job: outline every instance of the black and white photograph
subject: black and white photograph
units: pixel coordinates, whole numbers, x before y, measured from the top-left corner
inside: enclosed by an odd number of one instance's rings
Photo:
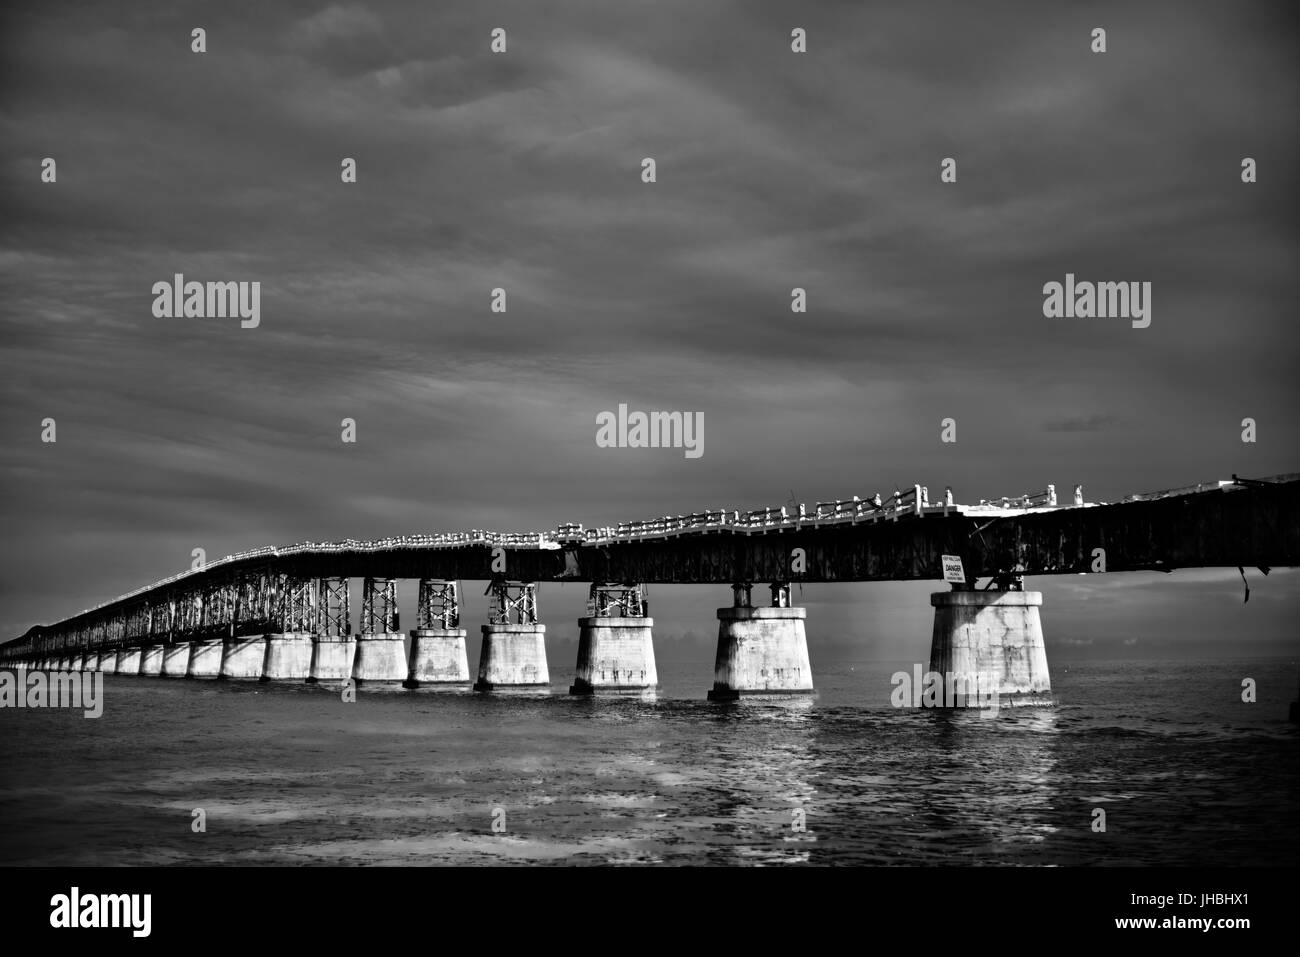
[[[968,929],[1004,910],[989,945],[1052,935],[1239,943],[1294,931],[1264,909],[1300,865],[1300,221],[1300,17],[1292,3],[756,0],[266,0],[17,0],[0,11],[0,870],[25,896],[11,923],[52,940],[177,940],[265,923],[266,941],[330,925],[330,892],[422,919],[474,914],[478,890],[618,897],[564,932],[625,935],[645,917],[626,905],[668,868],[754,931],[764,905],[814,908],[820,886],[916,929],[946,912]],[[731,905],[707,871],[758,868]],[[194,901],[242,894],[280,906],[201,908]]]

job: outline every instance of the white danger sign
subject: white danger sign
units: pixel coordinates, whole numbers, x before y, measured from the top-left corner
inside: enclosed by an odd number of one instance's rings
[[[942,555],[943,573],[944,582],[955,583],[965,583],[966,578],[960,556]]]

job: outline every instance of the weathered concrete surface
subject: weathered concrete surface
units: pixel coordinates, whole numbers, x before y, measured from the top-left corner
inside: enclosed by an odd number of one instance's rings
[[[123,647],[118,652],[115,673],[134,676],[140,673],[143,655],[143,650],[138,647]]]
[[[351,678],[356,648],[356,641],[352,636],[343,637],[316,635],[313,639],[313,649],[309,675],[306,680],[311,684],[320,681],[345,682]]]
[[[310,675],[314,643],[312,633],[280,633],[266,635],[262,672],[259,677],[260,681],[283,680],[304,680]]]
[[[165,646],[160,644],[145,647],[142,651],[139,672],[140,676],[160,676],[162,668],[165,650]]]
[[[405,686],[409,688],[433,685],[452,686],[470,684],[466,644],[467,632],[463,629],[415,629],[410,632],[411,640],[409,670]]]
[[[408,675],[408,670],[405,637],[403,633],[368,633],[357,636],[355,661],[352,670],[352,677],[358,686],[364,683],[402,683]]]
[[[1051,688],[1039,611],[1042,601],[1041,593],[1031,591],[960,590],[931,594],[931,603],[935,608],[929,671],[945,676],[989,676],[997,689],[997,706],[1052,704]],[[975,700],[965,706],[975,706]]]
[[[191,642],[184,642],[172,645],[165,646],[163,656],[161,672],[162,677],[172,677],[183,678],[187,674],[191,647]]]
[[[223,679],[257,679],[261,677],[265,661],[266,645],[266,635],[254,636],[229,637],[223,640],[222,655],[219,677]]]
[[[579,644],[575,680],[569,691],[573,694],[647,694],[657,688],[657,673],[652,635],[653,619],[633,617],[589,617],[579,618]]]
[[[478,677],[473,690],[487,692],[499,690],[520,689],[548,689],[550,681],[544,638],[546,627],[542,624],[487,624],[481,626],[482,640]]]
[[[741,698],[808,694],[814,691],[805,631],[806,609],[799,607],[728,607],[718,609],[719,632],[715,666],[715,683],[707,698],[713,701],[729,701]]]
[[[221,639],[193,641],[186,676],[190,678],[214,679],[219,676],[224,643]]]

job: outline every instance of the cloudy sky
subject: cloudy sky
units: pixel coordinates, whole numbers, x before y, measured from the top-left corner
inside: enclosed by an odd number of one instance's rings
[[[888,492],[897,484],[952,485],[959,501],[1083,484],[1091,501],[1222,477],[1300,471],[1297,431],[1297,28],[1284,3],[905,4],[734,2],[168,3],[7,5],[0,23],[0,283],[1,632],[7,637],[187,567],[194,546],[215,557],[256,545],[479,527],[520,530]],[[1053,654],[1211,653],[1230,639],[1234,653],[1294,654],[1300,577],[1283,570],[1255,583],[1247,606],[1235,571],[1038,580]],[[813,654],[923,659],[929,640],[928,583],[808,589]],[[1070,272],[1082,279],[1152,282],[1152,323],[1044,319],[1042,285]],[[261,323],[153,317],[151,285],[179,272],[191,279],[262,282]],[[618,406],[702,412],[705,453],[596,447],[595,415]],[[663,653],[709,657],[722,590],[659,589],[654,608]],[[571,640],[584,588],[548,586],[542,610],[559,641]],[[791,28],[807,29],[808,53],[790,52]],[[357,159],[358,183],[340,182],[341,158]],[[957,159],[957,183],[940,183],[942,158]],[[489,311],[492,288],[507,289],[508,312]],[[1244,156],[1257,159],[1258,183],[1240,182]],[[790,312],[794,286],[807,289],[808,313]],[[40,182],[42,158],[57,159],[57,183]],[[942,418],[957,420],[957,443],[940,442]],[[1245,416],[1258,421],[1258,443],[1240,441]],[[192,28],[207,30],[207,53],[191,53]],[[340,441],[342,418],[357,420],[357,443]],[[1107,53],[1089,50],[1095,26],[1107,29]],[[43,418],[57,420],[57,443],[40,442]],[[657,160],[657,183],[641,182],[642,158]],[[507,53],[489,51],[494,27],[506,29]],[[483,617],[477,589],[470,589],[469,626]]]

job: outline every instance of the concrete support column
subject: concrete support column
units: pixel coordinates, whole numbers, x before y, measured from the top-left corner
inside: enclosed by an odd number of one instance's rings
[[[105,674],[115,674],[117,671],[117,659],[118,655],[116,649],[105,649],[100,652],[97,663],[97,670]]]
[[[261,677],[265,659],[267,639],[265,635],[256,636],[234,636],[226,638],[223,643],[219,677],[223,679],[257,679]]]
[[[772,589],[774,607],[749,607],[751,585],[733,585],[735,600],[733,607],[718,609],[719,628],[715,667],[715,682],[708,694],[709,701],[733,701],[743,698],[780,697],[814,692],[805,629],[806,608],[789,606],[789,586],[779,582]]]
[[[399,632],[387,633],[366,633],[359,635],[356,641],[356,653],[351,676],[359,687],[363,683],[403,683],[409,673],[404,635]]]
[[[987,701],[989,683],[997,690],[997,706],[1052,704],[1051,688],[1039,611],[1042,601],[1041,593],[1015,590],[961,590],[931,594],[931,603],[935,609],[930,665],[930,671],[944,676],[946,686],[950,680],[966,684],[976,680],[980,694],[973,697],[957,695],[955,703],[945,694],[945,704],[976,707],[981,696]]]
[[[544,638],[545,626],[538,621],[536,583],[506,581],[498,579],[490,583],[489,623],[482,626],[482,643],[477,681],[474,686],[475,691],[488,692],[504,690],[548,690],[550,682]]]
[[[93,652],[87,652],[83,651],[73,657],[73,662],[71,670],[78,672],[85,672],[93,669],[93,665],[97,659]],[[92,667],[88,669],[88,665]]]
[[[134,676],[140,674],[144,649],[137,647],[123,647],[118,652],[115,673]]]
[[[266,634],[263,662],[259,680],[264,682],[274,680],[304,680],[310,676],[314,647],[313,634],[301,632]]]
[[[550,680],[544,639],[545,625],[538,623],[525,624],[486,624],[481,626],[482,642],[477,681],[472,690],[484,692],[517,689],[549,689]]]
[[[185,677],[188,670],[191,642],[178,642],[180,643],[164,646],[160,676],[181,678]]]
[[[467,658],[467,630],[458,628],[421,628],[410,631],[411,639],[409,669],[405,686],[409,688],[434,685],[441,686],[469,685],[470,679]]]
[[[139,672],[140,676],[159,676],[161,673],[166,646],[159,644],[145,647],[142,651]]]
[[[466,642],[467,632],[459,627],[460,610],[458,582],[440,579],[420,579],[417,609],[417,628],[411,631],[409,671],[404,687],[436,686],[451,687],[468,685],[469,681]]]
[[[629,617],[589,617],[579,618],[579,644],[576,675],[570,694],[642,694],[653,692],[657,686],[657,674],[652,635],[653,619]]]
[[[579,619],[579,645],[575,680],[570,689],[571,694],[650,694],[657,686],[657,673],[652,636],[653,620],[646,616],[648,610],[643,587],[636,583],[592,583],[588,604],[588,615]]]
[[[214,679],[219,676],[224,643],[222,639],[209,639],[192,642],[191,651],[186,673],[186,677],[191,678]]]
[[[345,682],[351,678],[357,644],[352,636],[350,612],[350,581],[345,578],[331,577],[320,579],[318,583],[317,621],[313,641],[313,650],[307,683],[315,683],[320,681]]]
[[[366,578],[363,583],[362,632],[357,638],[352,677],[358,686],[365,682],[374,683],[401,683],[408,677],[408,667],[404,634],[399,631],[400,625],[397,608],[396,579]]]
[[[356,640],[349,635],[326,635],[318,634],[313,637],[313,648],[309,675],[306,680],[311,683],[326,681],[346,682],[351,676],[356,652]]]

